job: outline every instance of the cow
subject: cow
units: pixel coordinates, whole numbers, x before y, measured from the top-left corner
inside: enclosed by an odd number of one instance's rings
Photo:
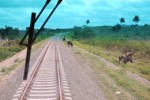
[[[131,52],[127,52],[126,55],[119,56],[119,62],[124,62],[122,63],[127,64],[127,62],[131,61],[129,62],[133,63],[132,57],[133,53]]]
[[[63,40],[64,42],[66,40],[64,35]]]
[[[72,41],[68,41],[67,44],[69,48],[69,46],[73,47],[73,45]]]

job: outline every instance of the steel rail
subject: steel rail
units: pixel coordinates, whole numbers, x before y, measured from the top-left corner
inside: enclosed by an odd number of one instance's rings
[[[31,84],[39,69],[41,64],[48,49],[51,43],[51,41],[48,42],[48,43],[41,54],[39,60],[38,58],[38,63],[36,65],[35,69],[34,69],[32,74],[31,75],[31,76],[27,82],[27,83],[24,89],[23,90],[22,94],[21,95],[18,100],[26,100],[26,96],[29,88],[30,88]]]
[[[62,86],[61,83],[61,73],[59,65],[59,61],[58,52],[58,48],[56,43],[55,48],[55,54],[56,68],[57,78],[58,84],[59,98],[59,100],[63,100]],[[56,41],[57,41],[57,40],[56,39]]]
[[[18,100],[27,100],[27,96],[28,98],[27,94],[29,90],[32,86],[32,84],[35,78],[36,77],[39,70],[42,62],[50,45],[52,41],[48,41],[50,42],[46,45],[37,61],[38,61],[35,66],[35,68],[32,73],[30,77],[27,81],[27,83],[24,88]],[[59,52],[57,44],[57,40],[56,39],[55,46],[55,60],[56,72],[56,76],[58,88],[57,87],[58,91],[58,99],[60,100],[64,100],[63,87],[61,77],[61,71],[60,64],[59,59],[60,61],[59,56],[58,52],[59,54]]]

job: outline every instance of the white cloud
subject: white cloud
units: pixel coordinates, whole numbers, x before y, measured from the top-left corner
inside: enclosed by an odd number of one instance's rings
[[[61,27],[67,27],[77,25],[83,25],[87,19],[91,19],[91,25],[95,25],[112,24],[116,24],[121,16],[122,17],[126,18],[126,23],[130,23],[130,21],[134,15],[139,15],[141,18],[141,23],[145,23],[144,17],[148,18],[149,16],[150,4],[150,0],[63,0],[62,4],[60,4],[60,5],[46,26],[50,25],[52,27],[56,26]],[[31,12],[34,12],[39,13],[46,0],[43,1],[39,0],[21,0],[23,1],[17,0],[11,0],[13,1],[9,2],[6,0],[2,0],[0,6],[0,19],[2,23],[13,25],[20,27],[20,26],[25,27],[29,25],[31,14]],[[57,0],[52,0],[52,1],[48,6],[45,11],[42,15],[37,24],[37,26],[41,24],[49,14],[51,10],[54,6],[56,4]],[[1,27],[5,24],[0,24]],[[17,22],[17,24],[15,23],[13,22]]]

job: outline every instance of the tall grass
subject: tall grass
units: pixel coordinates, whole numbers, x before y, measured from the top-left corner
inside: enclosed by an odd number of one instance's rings
[[[100,35],[102,36],[93,37],[95,38],[85,39],[80,40],[79,39],[80,43],[87,44],[93,46],[98,46],[111,50],[116,49],[122,52],[123,53],[129,51],[131,51],[135,53],[140,52],[141,54],[141,56],[145,56],[150,57],[150,40],[141,40],[127,39],[127,38],[115,35]]]
[[[9,47],[0,47],[0,61],[1,61],[7,58],[12,56],[23,49],[24,47],[17,45]]]
[[[115,93],[117,91],[121,91],[121,94],[117,95],[117,98],[120,100],[129,100],[131,94],[137,100],[148,100],[150,99],[149,94],[150,93],[149,88],[142,85],[136,81],[132,79],[126,75],[126,68],[122,68],[115,70],[113,68],[111,69],[106,63],[102,61],[98,58],[94,56],[87,53],[83,52],[78,49],[75,48],[76,53],[77,52],[80,52],[81,62],[87,62],[88,65],[99,75],[100,75],[100,80],[104,83],[107,88],[108,86],[110,91],[110,89]],[[85,49],[90,50],[88,49],[93,49],[93,50],[95,49],[90,46],[85,44],[81,44],[81,43],[75,41],[74,43],[79,46]],[[118,87],[125,89],[125,91],[120,90]],[[97,50],[93,51],[90,52],[96,52],[99,50],[95,51]],[[126,65],[124,65],[124,67],[129,67]],[[109,92],[106,92],[107,96],[108,95],[107,93]],[[101,52],[105,53],[104,51]],[[105,57],[104,54],[103,57]],[[112,56],[111,54],[110,56]]]
[[[13,41],[17,42],[11,45],[12,46],[4,47],[0,46],[0,61],[4,60],[10,57],[19,52],[25,48],[24,46],[21,46],[18,44],[21,39],[22,38],[18,39],[17,37],[17,39]],[[56,33],[52,32],[54,33],[50,33],[46,31],[47,32],[44,32],[38,36],[38,37],[35,42],[36,43],[41,41],[54,35]]]
[[[139,27],[139,32],[140,34],[137,35],[135,30],[136,28],[131,27],[127,27],[123,29],[122,34],[118,33],[112,32],[110,27],[100,27],[96,28],[92,28],[96,34],[96,36],[95,37],[87,38],[86,39],[82,38],[76,39],[77,40],[73,42],[80,47],[85,49],[93,53],[101,56],[105,58],[111,62],[118,65],[118,66],[125,67],[129,70],[136,73],[149,80],[150,80],[150,40],[150,36],[148,33],[147,29],[149,29],[150,31],[150,27]],[[126,53],[128,51],[132,51],[133,53],[133,59],[134,63],[129,63],[126,65],[118,63],[118,56]],[[73,32],[67,36],[73,38],[71,37],[73,33]],[[141,33],[142,31],[144,33]]]

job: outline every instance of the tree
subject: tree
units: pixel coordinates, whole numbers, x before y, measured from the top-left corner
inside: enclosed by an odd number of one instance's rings
[[[138,27],[138,23],[140,20],[138,15],[135,15],[134,19],[133,17],[133,23],[134,21],[137,25]],[[137,31],[136,35],[139,35],[139,30],[137,26]]]
[[[148,27],[150,25],[148,24],[144,24],[144,27]]]
[[[118,24],[114,26],[113,25],[112,30],[115,32],[117,32],[121,30],[121,26],[122,25]]]
[[[0,34],[3,41],[4,40],[6,39],[5,29],[1,28],[0,30]]]
[[[78,38],[81,38],[81,32],[82,28],[77,26],[74,27],[74,33],[73,31],[74,35],[71,37],[76,39]]]
[[[92,29],[88,28],[87,27],[82,29],[81,27],[74,27],[74,32],[72,38],[79,39],[85,39],[94,37],[95,35],[94,31]]]
[[[120,24],[125,23],[125,19],[124,18],[120,18],[120,23],[122,23]]]
[[[83,29],[81,34],[83,39],[91,38],[95,36],[95,34],[93,30],[89,28],[85,28]]]
[[[122,29],[123,25],[121,24],[125,23],[125,19],[124,18],[120,18],[121,28],[121,35],[122,33]]]
[[[12,40],[16,39],[20,36],[19,31],[19,29],[18,28],[14,28],[10,26],[5,26],[5,30],[6,38],[10,40]]]
[[[87,27],[90,22],[90,20],[88,20],[86,21]]]
[[[133,17],[133,22],[137,23],[138,26],[138,23],[140,20],[138,15],[135,15],[134,19]]]

